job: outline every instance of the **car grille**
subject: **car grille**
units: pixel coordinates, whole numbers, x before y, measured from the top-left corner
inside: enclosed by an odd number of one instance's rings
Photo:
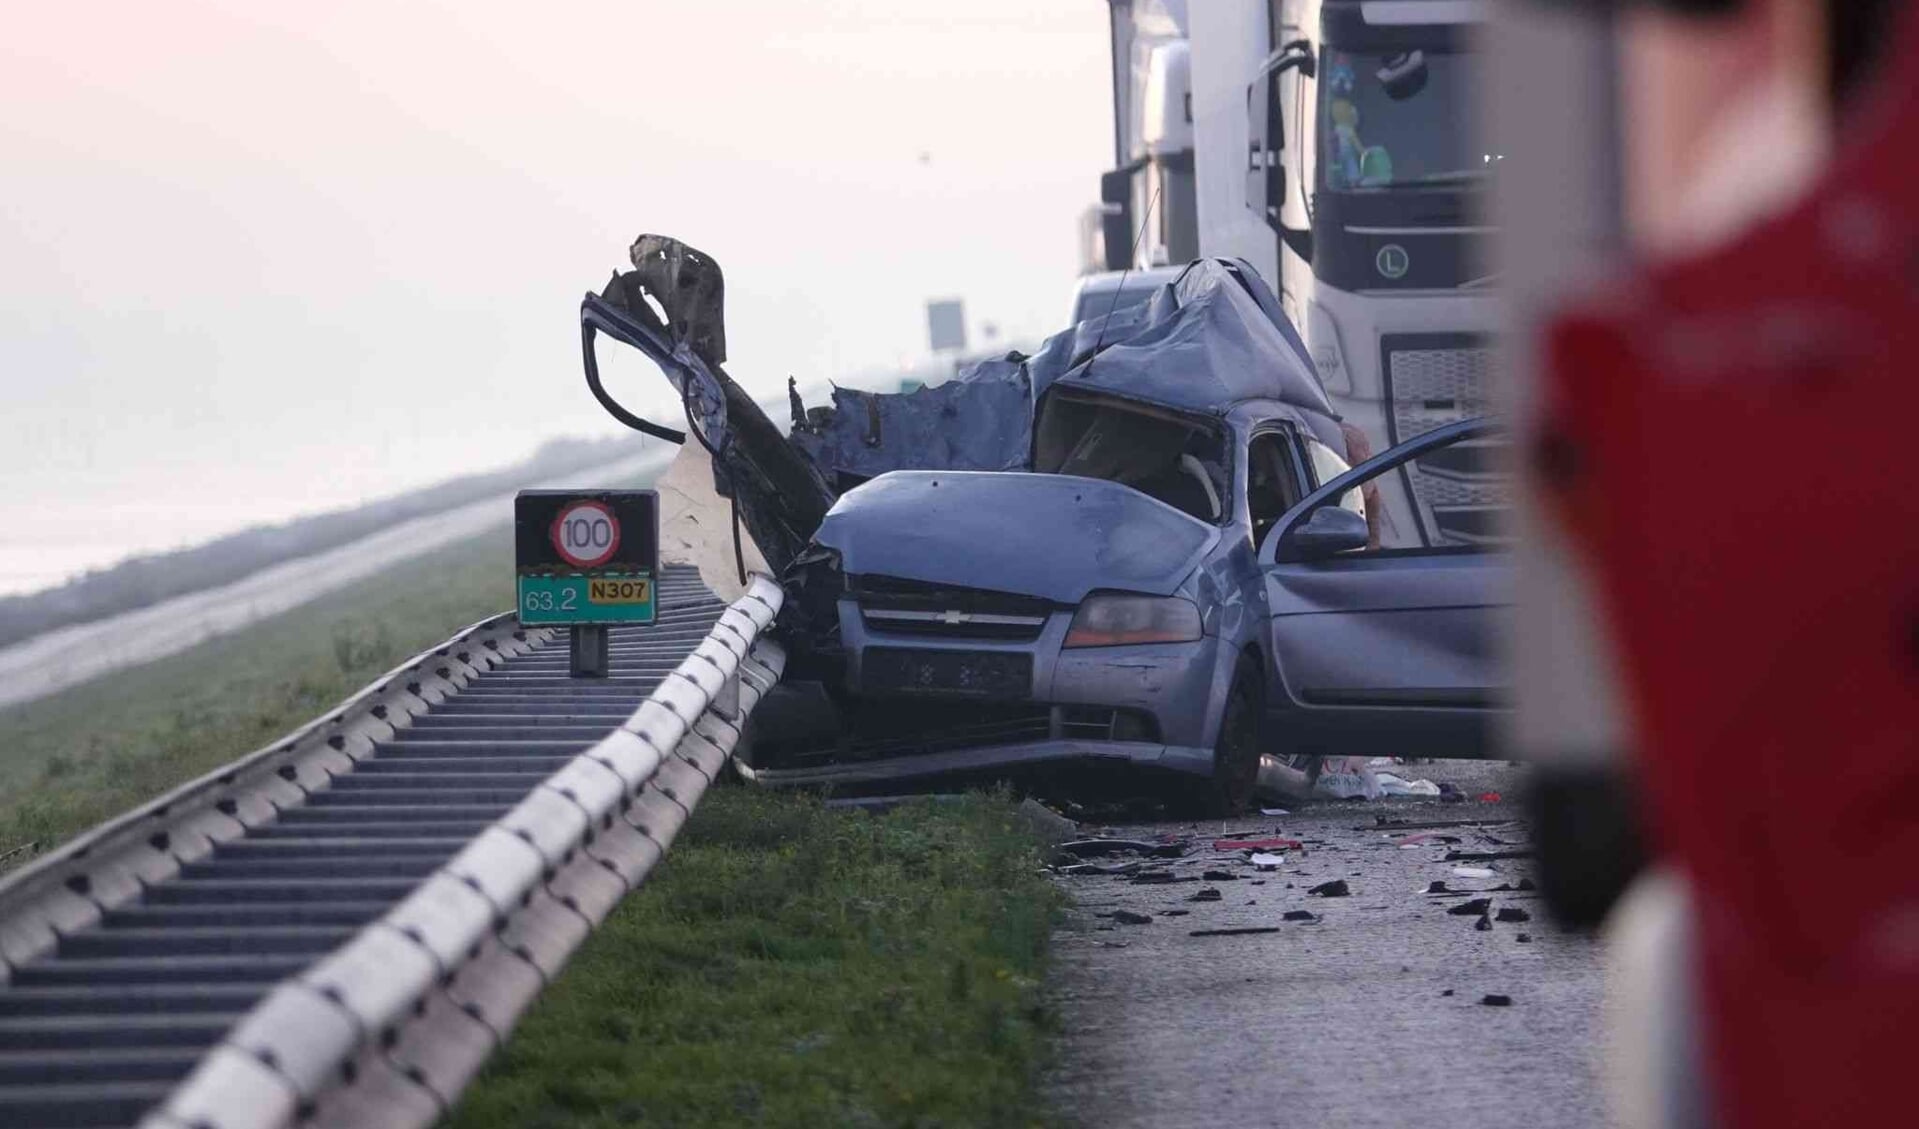
[[[933,638],[1028,641],[1039,637],[1053,608],[1048,602],[1034,597],[976,589],[937,585],[883,576],[855,577],[849,589],[859,606],[863,624],[872,632]]]
[[[1491,412],[1493,347],[1485,337],[1467,334],[1408,334],[1383,336],[1382,348],[1391,442],[1396,445],[1447,424]],[[1412,463],[1401,471],[1417,504],[1422,540],[1429,544],[1477,544],[1500,541],[1504,510],[1510,505],[1510,476],[1504,465],[1504,442],[1495,440],[1465,442]]]

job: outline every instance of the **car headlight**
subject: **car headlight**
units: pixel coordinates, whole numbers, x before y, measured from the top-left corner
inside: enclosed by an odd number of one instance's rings
[[[1117,593],[1097,593],[1088,597],[1077,609],[1064,643],[1065,648],[1097,647],[1149,643],[1190,642],[1202,638],[1200,613],[1194,602],[1178,597],[1157,597]]]

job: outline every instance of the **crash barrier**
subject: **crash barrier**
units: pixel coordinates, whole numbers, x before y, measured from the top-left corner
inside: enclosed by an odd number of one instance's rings
[[[0,1123],[239,1129],[273,1126],[426,1126],[445,1112],[582,940],[652,869],[733,750],[745,718],[781,674],[779,646],[761,637],[782,603],[778,585],[756,576],[744,597],[723,609],[690,570],[666,568],[660,578],[661,618],[653,627],[614,631],[612,677],[586,682],[567,678],[565,640],[498,615],[413,658],[293,735],[87,833],[0,883]]]

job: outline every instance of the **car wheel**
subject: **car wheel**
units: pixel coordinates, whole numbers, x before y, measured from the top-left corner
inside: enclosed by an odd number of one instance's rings
[[[1259,766],[1264,705],[1264,687],[1257,664],[1242,656],[1223,709],[1219,735],[1216,742],[1213,774],[1205,791],[1204,805],[1211,816],[1224,817],[1239,814],[1246,809],[1253,797]]]

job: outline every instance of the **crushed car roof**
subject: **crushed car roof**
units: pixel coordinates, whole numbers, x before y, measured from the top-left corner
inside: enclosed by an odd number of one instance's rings
[[[1052,338],[1028,363],[1036,397],[1056,388],[1107,394],[1184,411],[1223,414],[1235,404],[1251,400],[1272,400],[1337,419],[1304,348],[1264,281],[1250,265],[1238,260],[1197,259],[1145,303],[1105,318],[1094,318]]]

